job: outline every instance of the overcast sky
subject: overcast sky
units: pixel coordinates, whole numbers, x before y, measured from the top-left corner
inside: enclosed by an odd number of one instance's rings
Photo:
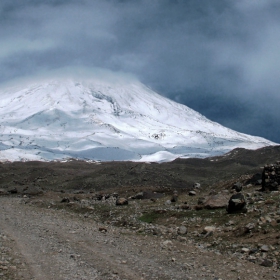
[[[135,74],[141,81],[161,94],[195,109],[209,118],[238,131],[267,138],[280,144],[280,0],[274,0],[78,0],[0,0],[0,84],[12,79],[48,70],[56,69],[67,66],[75,66],[98,67]]]

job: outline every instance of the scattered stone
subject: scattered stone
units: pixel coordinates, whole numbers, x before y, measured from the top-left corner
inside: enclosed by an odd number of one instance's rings
[[[12,188],[8,188],[7,192],[11,194],[17,194],[18,192],[17,188],[15,187],[10,187]]]
[[[261,249],[262,252],[268,252],[269,251],[269,247],[266,245],[262,245],[260,249]]]
[[[4,189],[0,189],[0,195],[6,195],[7,193],[8,192]]]
[[[167,240],[163,241],[161,245],[163,245],[161,246],[165,248],[173,245],[173,242],[170,240]]]
[[[190,208],[190,206],[186,204],[184,204],[179,207],[183,210],[189,210]]]
[[[254,254],[258,252],[258,249],[256,248],[251,248],[249,254]]]
[[[178,201],[178,195],[177,191],[174,191],[172,197],[170,201],[173,202],[173,203]]]
[[[204,228],[202,233],[205,234],[205,237],[213,235],[214,231],[215,233],[216,227],[212,226],[208,226],[204,227]]]
[[[39,188],[35,186],[30,186],[26,187],[23,191],[23,194],[31,196],[32,195],[39,195],[43,193],[42,189]]]
[[[76,194],[83,194],[85,192],[82,190],[74,190],[73,193]]]
[[[199,197],[197,203],[199,205],[204,205],[204,204],[208,198],[206,197]]]
[[[252,231],[255,227],[255,224],[253,223],[249,223],[245,226],[245,230],[246,228],[248,232]]]
[[[125,198],[119,198],[116,200],[116,204],[117,206],[128,205],[128,200]]]
[[[195,196],[196,194],[196,192],[194,191],[189,191],[189,196]]]
[[[275,204],[275,200],[271,199],[267,199],[267,201],[266,199],[264,203],[267,205],[270,205]]]
[[[103,227],[99,227],[99,231],[105,233],[107,232],[107,228]]]
[[[260,179],[256,181],[255,185],[262,185],[262,180]]]
[[[194,209],[198,211],[204,209],[204,206],[202,205],[197,205],[193,207],[195,208]]]
[[[199,183],[195,183],[193,186],[194,189],[199,189],[201,186],[201,184]]]
[[[266,259],[262,261],[260,265],[266,267],[272,267],[273,266],[273,262],[270,260]]]
[[[133,199],[143,199],[144,197],[144,192],[140,192],[138,193],[131,198]]]
[[[166,206],[171,205],[172,201],[171,203],[171,200],[167,200],[165,203],[165,205],[168,205]]]
[[[245,248],[245,247],[241,249],[241,252],[244,253],[249,253],[250,251],[250,249],[249,248]]]
[[[236,192],[241,192],[242,190],[242,184],[239,182],[238,182],[234,184],[232,188],[233,190],[234,188]]]
[[[179,235],[185,235],[187,232],[187,228],[185,226],[181,226],[177,229],[179,230],[177,231]]]
[[[61,198],[63,199],[59,202],[64,203],[70,203],[70,199],[68,198]]]

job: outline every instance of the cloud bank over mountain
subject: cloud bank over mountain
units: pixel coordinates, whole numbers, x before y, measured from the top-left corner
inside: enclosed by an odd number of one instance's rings
[[[280,115],[278,107],[280,96],[278,92],[280,84],[278,64],[280,64],[280,2],[275,0],[239,1],[202,0],[198,1],[143,0],[133,1],[119,0],[71,1],[55,0],[45,1],[41,0],[11,1],[3,0],[0,4],[0,34],[1,38],[0,53],[0,83],[23,76],[31,76],[41,72],[72,66],[97,67],[134,74],[144,83],[150,86],[159,93],[189,106],[205,115],[209,118],[239,131],[264,137],[280,143],[279,128]]]

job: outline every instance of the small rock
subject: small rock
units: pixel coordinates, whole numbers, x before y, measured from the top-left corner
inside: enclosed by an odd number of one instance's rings
[[[173,203],[178,201],[178,195],[177,191],[174,191],[173,196],[172,194],[171,202],[173,202]]]
[[[7,194],[6,190],[4,189],[0,189],[0,195],[4,195]]]
[[[207,226],[205,227],[204,228],[202,233],[205,234],[205,237],[212,235],[213,235],[214,231],[215,233],[216,227],[212,226]]]
[[[241,192],[242,190],[242,184],[239,182],[238,182],[234,184],[232,188],[235,189],[236,192]]]
[[[181,226],[177,229],[179,230],[177,231],[179,235],[185,235],[187,232],[187,228],[185,226]]]
[[[196,194],[196,192],[194,191],[189,191],[189,196],[195,196]]]
[[[263,260],[263,262],[259,265],[266,267],[272,267],[273,266],[273,262],[270,260],[267,259]]]
[[[241,249],[241,252],[244,253],[249,253],[250,251],[250,249],[244,247],[244,248]]]
[[[116,204],[117,206],[128,205],[128,200],[125,198],[119,198],[116,200]]]
[[[268,252],[269,251],[269,247],[266,245],[262,245],[260,249],[261,249],[262,252]]]
[[[107,228],[103,227],[99,227],[99,231],[104,233],[107,232]]]
[[[170,205],[171,204],[171,200],[167,200],[165,203],[165,205]]]
[[[143,199],[144,197],[144,192],[140,192],[135,195],[130,198],[134,199]]]
[[[166,240],[162,242],[162,247],[165,247],[172,246],[172,244],[173,244],[171,240]]]
[[[8,192],[12,194],[14,194],[18,193],[18,191],[16,187],[12,187],[8,189]]]
[[[200,210],[204,209],[204,206],[202,205],[198,205],[194,206],[194,209],[199,211]]]
[[[186,204],[184,204],[180,206],[181,209],[186,210],[190,209],[190,206]]]
[[[250,231],[254,229],[255,228],[255,224],[253,223],[249,223],[244,227],[249,231]]]

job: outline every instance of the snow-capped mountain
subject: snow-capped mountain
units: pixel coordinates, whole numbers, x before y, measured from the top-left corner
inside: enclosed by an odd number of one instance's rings
[[[98,75],[89,78],[73,77],[69,78],[63,77],[43,79],[39,79],[35,82],[23,83],[18,86],[8,86],[0,91],[0,160],[61,160],[69,158],[76,158],[90,160],[168,161],[180,157],[206,157],[225,153],[237,147],[253,149],[275,144],[265,139],[247,135],[231,130],[211,121],[188,107],[177,103],[159,95],[133,78],[123,78],[119,76],[102,77]]]

